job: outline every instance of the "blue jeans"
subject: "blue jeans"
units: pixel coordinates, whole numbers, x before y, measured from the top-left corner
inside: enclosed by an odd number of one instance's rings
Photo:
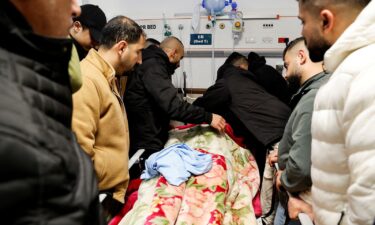
[[[289,220],[289,218],[287,218],[286,211],[280,203],[279,203],[277,208],[274,223],[274,225],[301,225],[300,221],[298,220]]]
[[[274,223],[274,225],[285,225],[286,219],[287,219],[286,216],[286,211],[280,203],[279,203],[277,207]]]

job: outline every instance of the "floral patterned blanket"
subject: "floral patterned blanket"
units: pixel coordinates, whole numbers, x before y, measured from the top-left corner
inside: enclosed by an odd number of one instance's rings
[[[212,225],[216,224],[231,225],[257,225],[252,201],[259,189],[260,178],[258,168],[254,158],[249,151],[239,146],[227,134],[219,134],[211,128],[205,125],[199,125],[190,128],[182,129],[175,129],[170,132],[170,138],[166,146],[178,143],[185,143],[191,147],[206,153],[212,154],[213,162],[213,167],[208,173],[198,176],[191,176],[188,181],[179,186],[175,186],[168,184],[164,177],[160,176],[147,181],[143,181],[139,189],[138,199],[133,208],[121,221],[119,225],[170,225],[174,224],[181,225]]]

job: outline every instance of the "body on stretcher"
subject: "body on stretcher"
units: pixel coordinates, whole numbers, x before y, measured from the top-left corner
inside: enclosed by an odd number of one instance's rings
[[[256,216],[261,214],[260,203],[257,204],[253,202],[260,197],[257,197],[260,181],[258,169],[254,158],[248,150],[237,145],[226,131],[225,135],[215,132],[207,125],[194,125],[176,128],[170,131],[170,136],[166,146],[172,146],[179,143],[186,143],[190,148],[210,154],[213,160],[213,169],[208,172],[207,175],[191,176],[188,181],[180,186],[174,186],[168,183],[163,175],[155,179],[143,180],[137,192],[138,197],[129,212],[119,216],[120,220],[119,224],[144,224],[151,221],[164,221],[168,220],[171,224],[192,221],[196,224],[207,224],[207,221],[215,221],[219,224],[230,224],[235,219],[244,224],[256,224]],[[134,160],[129,159],[129,165],[133,170],[137,165],[137,155]],[[207,212],[199,208],[204,204]],[[171,207],[185,210],[169,210]],[[236,196],[246,196],[243,198],[236,198]]]

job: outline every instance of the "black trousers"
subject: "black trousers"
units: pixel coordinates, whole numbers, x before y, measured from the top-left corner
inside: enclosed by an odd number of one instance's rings
[[[149,156],[158,151],[158,150],[149,149],[145,149],[145,150],[135,163],[129,170],[130,179],[139,179],[142,173],[145,168],[145,162],[148,158]]]

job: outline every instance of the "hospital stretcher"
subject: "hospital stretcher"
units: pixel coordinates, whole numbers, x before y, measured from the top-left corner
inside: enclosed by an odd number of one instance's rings
[[[208,126],[204,125],[199,125],[195,126],[181,127],[171,131],[169,140],[166,145],[167,146],[177,143],[185,143],[191,147],[212,155],[214,162],[213,169],[206,174],[199,176],[193,176],[185,183],[179,186],[175,186],[169,185],[163,177],[158,177],[147,181],[143,181],[138,191],[138,199],[134,205],[132,210],[126,214],[119,224],[121,225],[128,224],[197,224],[242,224],[257,225],[256,217],[261,215],[260,203],[256,203],[258,198],[260,178],[259,171],[254,158],[248,150],[241,147],[228,135],[220,134]]]

